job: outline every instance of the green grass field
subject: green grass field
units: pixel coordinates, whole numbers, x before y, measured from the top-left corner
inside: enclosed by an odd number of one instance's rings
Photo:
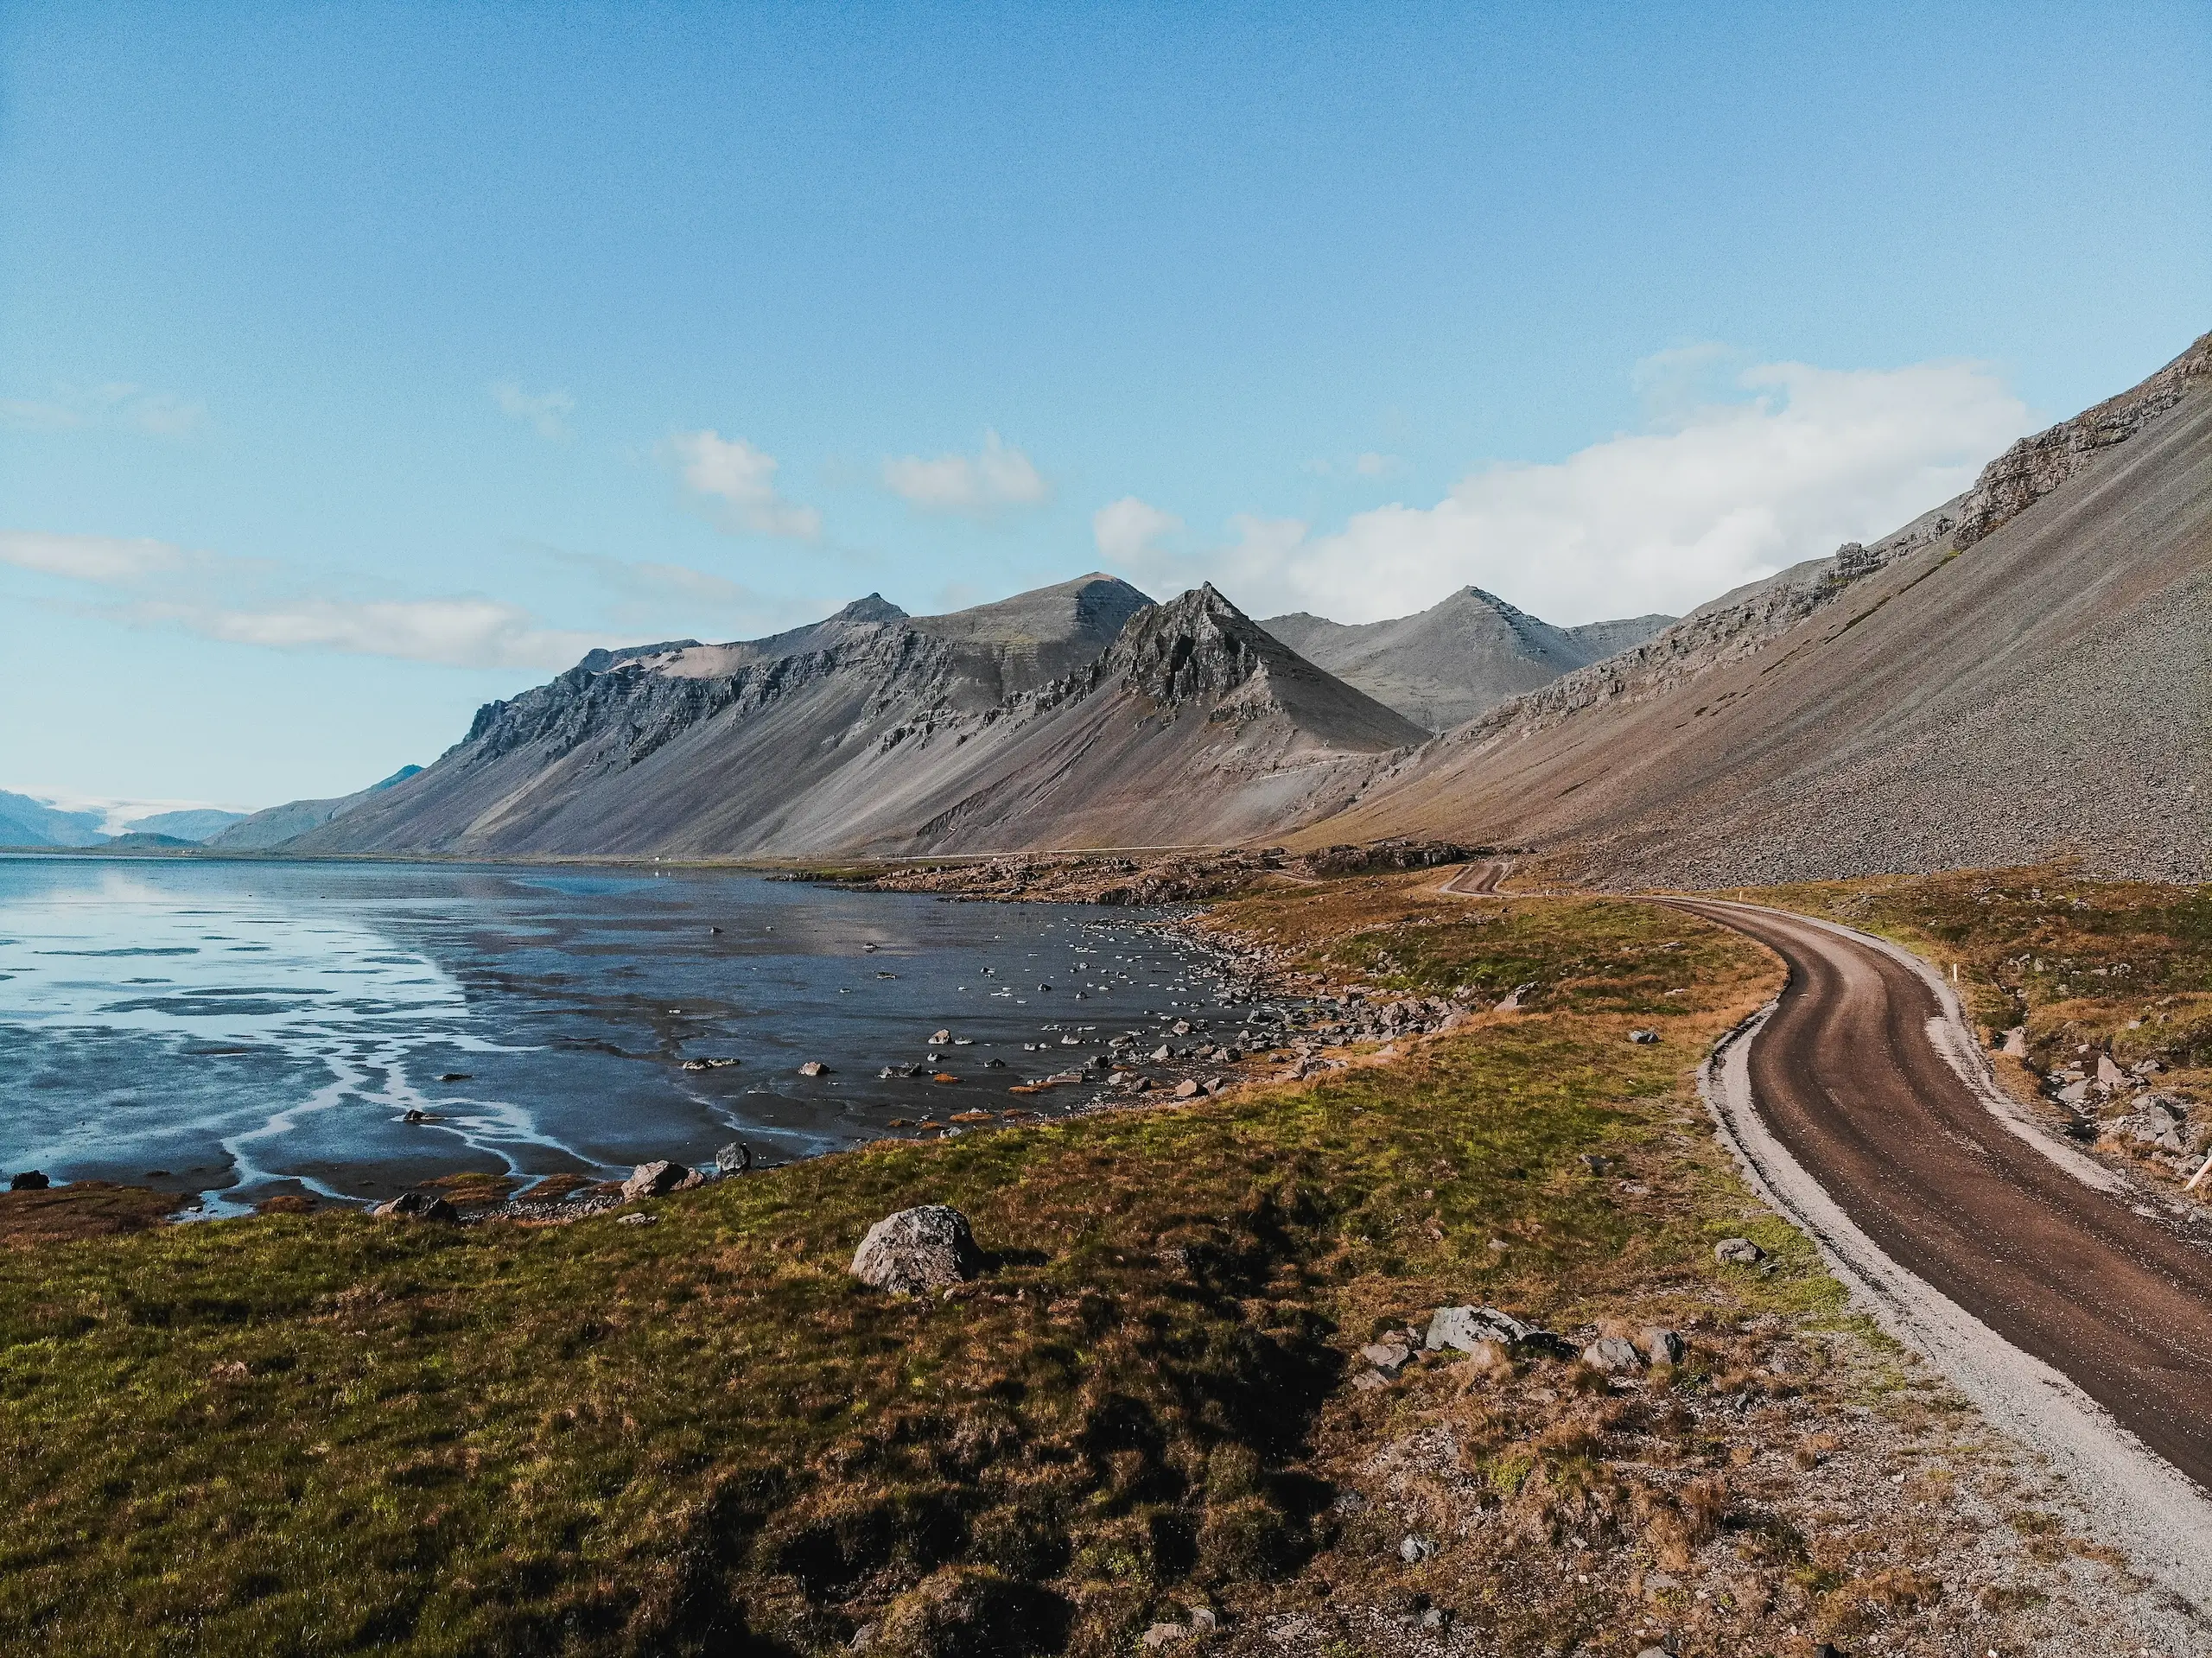
[[[1318,1425],[1344,1396],[1346,1358],[1382,1318],[1469,1299],[1571,1323],[1633,1286],[1681,1285],[1708,1306],[1834,1312],[1840,1303],[1807,1247],[1777,1221],[1751,1224],[1784,1269],[1769,1280],[1715,1268],[1712,1239],[1742,1229],[1743,1193],[1697,1117],[1690,1075],[1709,1042],[1777,982],[1772,961],[1737,937],[1660,907],[1619,901],[1440,900],[1432,877],[1352,880],[1224,905],[1222,923],[1289,946],[1337,973],[1429,991],[1541,981],[1531,1013],[1487,1017],[1396,1062],[1205,1101],[927,1143],[887,1143],[654,1203],[654,1225],[421,1227],[334,1212],[219,1222],[74,1240],[23,1226],[0,1245],[0,1631],[16,1649],[53,1654],[804,1652],[831,1649],[875,1622],[879,1652],[1122,1651],[1162,1605],[1293,1572],[1330,1540],[1329,1490],[1303,1467]],[[865,1227],[888,1210],[930,1200],[963,1208],[993,1263],[951,1298],[893,1299],[857,1286],[844,1269]],[[1628,1199],[1581,1161],[1597,1151],[1650,1167],[1649,1194]],[[1655,1047],[1626,1042],[1631,1024],[1662,1032]]]

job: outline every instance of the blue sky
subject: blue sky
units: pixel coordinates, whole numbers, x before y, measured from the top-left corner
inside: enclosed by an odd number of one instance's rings
[[[2212,324],[2212,14],[2201,4],[1853,7],[226,6],[0,5],[0,785],[60,797],[253,804],[352,789],[454,741],[477,703],[536,682],[592,642],[772,632],[873,589],[917,612],[978,601],[1104,565],[1160,594],[1210,576],[1257,614],[1307,607],[1352,621],[1407,612],[1473,580],[1560,623],[1691,604],[1739,580],[1885,530],[1944,498],[2012,436],[2132,384]]]

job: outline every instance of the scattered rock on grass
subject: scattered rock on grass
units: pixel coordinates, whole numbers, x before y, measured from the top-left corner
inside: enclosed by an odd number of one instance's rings
[[[1639,1332],[1636,1344],[1649,1362],[1654,1364],[1679,1365],[1688,1355],[1687,1339],[1677,1331],[1666,1327],[1649,1326]]]
[[[1647,1029],[1637,1029],[1630,1032],[1628,1039],[1632,1044],[1647,1045],[1656,1044],[1660,1039],[1656,1032]]]
[[[716,1153],[715,1166],[720,1175],[728,1176],[748,1172],[752,1166],[752,1154],[747,1145],[741,1141],[733,1141],[724,1146]]]
[[[700,1185],[701,1179],[684,1166],[670,1160],[661,1159],[637,1165],[631,1176],[621,1183],[621,1195],[626,1202],[644,1197],[660,1196]]]
[[[1645,1359],[1633,1343],[1622,1337],[1605,1337],[1590,1344],[1583,1350],[1582,1360],[1592,1368],[1609,1375],[1630,1375],[1642,1369]]]
[[[856,1250],[850,1269],[854,1276],[872,1287],[896,1293],[911,1293],[944,1288],[974,1277],[982,1262],[968,1221],[958,1210],[944,1204],[925,1204],[899,1211],[873,1225]]]
[[[1548,1333],[1495,1308],[1462,1305],[1440,1308],[1429,1321],[1424,1344],[1430,1350],[1450,1348],[1473,1354],[1486,1342],[1507,1348],[1547,1337]]]
[[[1721,1241],[1714,1248],[1715,1259],[1722,1264],[1754,1266],[1765,1258],[1765,1251],[1746,1238],[1732,1237]]]
[[[1409,1565],[1421,1563],[1433,1558],[1437,1552],[1438,1546],[1433,1539],[1408,1533],[1401,1541],[1397,1552],[1402,1560]]]
[[[1370,1344],[1361,1350],[1361,1356],[1385,1376],[1395,1378],[1410,1360],[1411,1355],[1408,1346],[1402,1340],[1395,1342],[1380,1342]]]
[[[429,1222],[455,1222],[459,1219],[458,1210],[447,1198],[410,1191],[372,1208],[371,1214],[376,1217]]]

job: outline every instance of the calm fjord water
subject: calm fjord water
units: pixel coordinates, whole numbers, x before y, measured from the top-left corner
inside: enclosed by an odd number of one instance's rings
[[[1186,1011],[1231,1016],[1202,956],[1128,912],[840,893],[737,873],[507,867],[0,856],[0,1169],[41,1168],[57,1179],[111,1178],[204,1194],[212,1211],[288,1190],[360,1200],[461,1169],[604,1175],[656,1156],[703,1162],[735,1134],[771,1161],[815,1153],[884,1134],[892,1118],[1013,1103],[1004,1088],[1101,1051],[1105,1037]],[[947,1027],[971,1045],[941,1049],[960,1086],[878,1076],[880,1066],[925,1060],[932,1032]],[[1086,1087],[1020,1102],[1061,1110],[1092,1096]],[[686,1071],[683,1060],[734,1058],[735,1066]],[[797,1075],[810,1058],[831,1068],[820,1078]]]

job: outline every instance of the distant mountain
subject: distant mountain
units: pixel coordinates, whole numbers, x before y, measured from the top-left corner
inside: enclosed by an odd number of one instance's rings
[[[154,814],[124,823],[124,830],[173,838],[186,842],[203,842],[210,840],[229,826],[243,820],[248,814],[217,809],[190,809]]]
[[[1640,643],[1671,624],[1675,618],[1658,614],[1560,628],[1545,622],[1471,585],[1415,615],[1370,624],[1344,625],[1303,612],[1267,619],[1260,625],[1306,658],[1434,733],[1444,731],[1476,717],[1508,699]]]
[[[110,838],[101,829],[105,815],[99,811],[67,811],[22,794],[0,791],[0,846],[25,847],[73,847],[102,844]]]
[[[1160,606],[1122,581],[1096,575],[946,616],[913,618],[873,594],[823,621],[767,639],[629,654],[596,669],[588,661],[537,689],[480,710],[466,739],[427,771],[288,842],[295,852],[403,851],[697,856],[1185,844],[1238,840],[1337,810],[1354,797],[1377,761],[1425,740],[1425,731],[1298,656],[1208,587]]]
[[[206,843],[225,850],[259,850],[271,848],[343,816],[383,791],[394,787],[421,772],[424,768],[410,764],[378,783],[349,796],[328,799],[293,801],[242,816],[207,840]]]
[[[1335,842],[1426,831],[1545,849],[1562,866],[1610,883],[1716,887],[1834,876],[2015,865],[2078,854],[2090,871],[2190,883],[2212,880],[2212,337],[2209,334],[2140,385],[2018,443],[1988,466],[1968,492],[1870,546],[1853,544],[1718,599],[1637,647],[1516,698],[1393,767],[1357,808],[1309,833]]]
[[[115,849],[197,849],[203,844],[199,841],[156,832],[130,831],[111,838],[105,845]]]

